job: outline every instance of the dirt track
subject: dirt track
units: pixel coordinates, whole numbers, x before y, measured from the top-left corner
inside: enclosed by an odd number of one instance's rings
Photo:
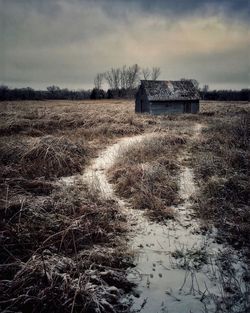
[[[143,135],[123,138],[103,151],[98,158],[94,159],[91,166],[87,168],[82,177],[84,181],[88,183],[91,188],[96,190],[103,198],[112,199],[118,202],[122,210],[127,214],[130,224],[129,244],[136,253],[135,268],[128,269],[129,280],[136,283],[138,287],[129,298],[133,302],[132,310],[148,313],[155,312],[200,312],[204,309],[208,312],[216,312],[216,304],[213,297],[221,296],[221,277],[220,266],[217,261],[218,255],[227,248],[214,242],[215,233],[203,235],[200,230],[200,222],[193,217],[192,204],[191,198],[195,196],[196,188],[192,169],[185,165],[190,157],[185,149],[178,158],[180,162],[179,195],[182,200],[180,205],[174,207],[176,218],[164,225],[150,221],[144,216],[142,211],[132,210],[127,202],[116,195],[113,186],[108,180],[106,173],[109,168],[114,164],[116,159],[123,150],[132,148],[154,133]],[[195,123],[191,140],[198,142],[203,125]],[[234,266],[240,274],[242,270],[240,263],[235,253],[234,258],[235,262]]]

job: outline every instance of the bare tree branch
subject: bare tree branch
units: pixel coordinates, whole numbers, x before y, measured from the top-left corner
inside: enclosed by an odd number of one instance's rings
[[[121,77],[121,70],[118,68],[112,68],[111,70],[106,72],[105,74],[105,78],[107,81],[109,85],[110,89],[119,89],[120,85]]]
[[[127,89],[128,87],[128,71],[126,65],[124,65],[121,70],[120,75],[120,80],[121,88]]]
[[[157,79],[160,75],[161,74],[160,67],[154,67],[152,68],[151,79],[153,80],[157,80]]]
[[[102,88],[102,84],[104,76],[104,74],[102,73],[98,73],[94,79],[94,85],[96,89],[100,90]]]
[[[148,68],[143,68],[142,71],[142,75],[144,80],[148,80],[150,77],[150,69]]]
[[[138,65],[137,64],[133,64],[135,65],[129,67],[128,70],[128,88],[131,89],[135,88],[137,83],[138,83],[140,79],[139,77],[140,69]]]

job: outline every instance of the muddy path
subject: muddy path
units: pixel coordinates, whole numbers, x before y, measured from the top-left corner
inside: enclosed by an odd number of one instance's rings
[[[192,169],[187,165],[190,155],[186,148],[178,158],[180,165],[179,188],[179,195],[182,200],[180,205],[173,207],[176,213],[176,219],[167,221],[164,225],[148,220],[141,211],[130,209],[129,204],[124,200],[119,198],[114,192],[113,185],[108,182],[106,172],[114,163],[117,157],[122,151],[155,134],[155,133],[123,138],[103,151],[92,163],[82,176],[83,180],[102,197],[115,200],[126,214],[130,225],[129,240],[129,246],[135,253],[135,266],[127,271],[128,279],[138,285],[133,294],[123,300],[132,302],[131,312],[155,313],[160,312],[182,313],[219,312],[218,308],[228,295],[224,293],[221,266],[217,260],[228,248],[215,242],[215,229],[209,232],[203,233],[200,228],[200,222],[195,218],[192,208],[192,199],[195,195],[197,190]],[[243,268],[236,252],[230,251],[232,260],[230,264],[240,278]],[[196,123],[193,128],[193,134],[190,140],[198,141],[203,125]],[[241,312],[242,306],[235,301],[230,312]],[[242,285],[241,293],[245,292],[244,283]]]

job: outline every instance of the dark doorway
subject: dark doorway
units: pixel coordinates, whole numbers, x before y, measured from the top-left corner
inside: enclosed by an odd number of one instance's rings
[[[143,100],[140,100],[140,110],[143,114]]]
[[[191,113],[191,103],[185,103],[184,113]]]

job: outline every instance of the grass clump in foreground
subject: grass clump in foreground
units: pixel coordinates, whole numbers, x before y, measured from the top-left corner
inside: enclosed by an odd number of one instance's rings
[[[44,176],[47,178],[54,177],[66,176],[71,174],[80,172],[82,168],[85,163],[87,156],[87,150],[86,143],[82,140],[77,142],[73,142],[65,137],[44,136],[36,140],[30,148],[22,157],[22,167],[25,167],[25,175],[29,177]]]
[[[244,251],[248,258],[250,258],[250,226],[249,221],[250,217],[249,204],[249,157],[250,153],[249,146],[249,139],[250,131],[249,127],[250,117],[247,111],[241,115],[226,117],[212,121],[209,127],[203,131],[203,140],[199,146],[193,147],[193,153],[194,157],[193,162],[196,176],[200,182],[200,188],[195,207],[200,216],[209,223],[212,221],[219,230],[218,239],[222,240],[226,239],[236,247],[240,248]]]
[[[14,206],[10,202],[1,207],[1,265],[0,305],[1,311],[17,312],[118,312],[125,309],[125,305],[120,304],[119,300],[124,291],[129,289],[131,285],[127,280],[123,270],[128,264],[130,259],[121,235],[126,231],[125,219],[114,202],[97,200],[94,202],[89,200],[88,191],[84,186],[68,187],[60,185],[55,187],[54,191],[48,196],[44,195],[37,197],[28,194]]]
[[[74,142],[66,137],[63,136],[57,137],[49,135],[38,138],[33,138],[29,139],[17,137],[11,138],[2,137],[0,140],[1,144],[0,149],[0,163],[4,176],[24,177],[28,179],[33,179],[39,177],[43,177],[46,179],[54,179],[63,176],[71,175],[80,172],[85,164],[89,156],[89,150],[87,144],[84,140],[78,140]]]
[[[115,184],[115,191],[121,196],[129,200],[133,208],[146,210],[148,215],[153,219],[158,221],[162,221],[167,218],[173,218],[174,213],[170,206],[177,203],[178,199],[178,164],[176,154],[186,141],[184,137],[161,134],[155,135],[147,138],[128,148],[122,152],[117,161],[109,171],[110,181]]]

